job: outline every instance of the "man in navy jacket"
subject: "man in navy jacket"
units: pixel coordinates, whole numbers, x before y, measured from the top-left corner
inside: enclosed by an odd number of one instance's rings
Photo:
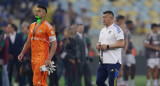
[[[14,65],[16,65],[17,73],[20,84],[20,86],[24,86],[22,85],[23,83],[23,81],[20,74],[20,66],[21,64],[18,60],[18,55],[20,54],[23,44],[23,40],[22,35],[16,32],[17,30],[17,29],[16,25],[12,24],[8,24],[8,29],[10,33],[9,34],[9,56],[8,71],[9,81],[11,86],[13,85],[11,85],[12,77],[13,69]]]

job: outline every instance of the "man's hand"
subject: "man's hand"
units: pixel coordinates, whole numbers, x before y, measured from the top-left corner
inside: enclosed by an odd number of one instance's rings
[[[155,50],[160,51],[160,47],[155,47]]]
[[[45,65],[46,67],[50,66],[51,60],[51,58],[49,56],[48,58],[45,62]]]
[[[101,43],[99,41],[96,46],[97,47],[95,48],[99,50],[101,47]]]
[[[48,73],[49,76],[51,72],[52,74],[54,70],[55,72],[56,68],[55,70],[56,67],[54,61],[52,61],[51,63],[50,61],[50,66],[47,67],[44,65],[40,67],[40,71],[44,72],[45,71],[49,72]]]
[[[69,59],[69,61],[73,64],[75,64],[75,60],[73,59]]]
[[[107,45],[103,44],[103,46],[102,44],[100,49],[103,50],[107,50]]]
[[[20,53],[18,57],[18,59],[21,63],[22,61],[22,59],[24,55],[23,53]]]

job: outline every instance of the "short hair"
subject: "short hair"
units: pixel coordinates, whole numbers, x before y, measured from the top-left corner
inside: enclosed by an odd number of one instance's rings
[[[42,5],[39,5],[36,7],[44,9],[47,14],[47,8],[46,7]]]
[[[130,20],[127,20],[126,23],[126,25],[131,24],[132,24],[134,23]]]
[[[116,17],[116,21],[118,21],[124,19],[125,19],[125,17],[121,15],[119,15]]]
[[[82,24],[77,24],[77,26],[85,26]]]
[[[158,25],[154,23],[151,24],[151,29],[156,28],[154,27],[158,27]]]
[[[14,24],[10,23],[10,24],[15,31],[17,31],[17,26]]]
[[[112,15],[114,18],[114,13],[111,11],[106,11],[104,12],[103,13],[103,14],[107,14],[107,13]]]

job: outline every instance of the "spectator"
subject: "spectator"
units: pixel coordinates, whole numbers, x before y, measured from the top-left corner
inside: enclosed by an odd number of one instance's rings
[[[66,72],[67,74],[68,82],[67,80],[68,85],[66,86],[73,86],[73,73],[72,69],[74,64],[75,64],[75,51],[76,53],[75,48],[75,40],[73,39],[74,35],[73,31],[70,30],[72,29],[65,29],[64,34],[65,39],[64,37],[62,44],[63,42],[63,52],[61,56],[61,58],[63,58],[64,63]]]
[[[1,25],[2,27],[2,29],[4,33],[4,39],[3,37],[4,41],[4,45],[2,49],[2,51],[0,51],[0,56],[1,56],[3,60],[2,71],[2,86],[10,86],[9,83],[8,75],[7,66],[8,62],[9,48],[9,44],[8,35],[7,24],[4,20]]]
[[[20,75],[20,68],[21,64],[18,60],[18,55],[20,54],[23,44],[23,42],[22,35],[17,33],[16,30],[17,32],[17,28],[15,24],[8,24],[8,27],[7,27],[10,33],[9,34],[9,57],[8,70],[9,82],[11,86],[12,86],[11,81],[12,81],[12,77],[13,69],[14,65],[16,65],[17,70],[17,74],[20,84],[19,82],[20,86],[23,86],[23,80],[21,76]]]
[[[64,22],[63,24],[64,20],[64,14],[65,14],[64,10],[62,10],[60,6],[61,6],[60,4],[54,13],[53,18],[53,22],[51,22],[55,25],[56,31],[57,32],[60,34],[63,34],[64,26]]]
[[[69,14],[70,22],[71,25],[75,23],[76,14],[73,9],[72,4],[73,3],[68,3],[68,12],[67,13]]]
[[[88,13],[87,9],[83,8],[81,10],[82,15],[81,13],[81,15],[84,27],[84,33],[88,33],[89,29],[90,29],[91,19]]]
[[[22,66],[21,64],[20,70],[21,69],[20,75],[23,77],[24,81],[24,85],[30,84],[28,85],[33,86],[32,78],[33,74],[31,66],[31,49],[29,49],[26,53],[24,57],[23,62],[24,62]],[[22,27],[23,41],[23,46],[27,40],[27,37],[29,33],[29,29],[28,31],[29,27],[29,23],[25,21],[23,22],[21,27]],[[26,80],[27,78],[28,80],[29,81]]]
[[[81,80],[82,74],[84,75],[85,85],[86,86],[92,86],[91,81],[91,73],[88,62],[87,58],[89,55],[87,46],[86,41],[86,40],[83,35],[84,30],[84,26],[82,25],[78,25],[77,33],[75,37],[76,43],[76,59],[77,57],[76,66],[76,70],[77,68],[76,73],[76,80],[77,78],[76,82],[77,80],[76,84],[78,84],[75,86],[81,86]]]

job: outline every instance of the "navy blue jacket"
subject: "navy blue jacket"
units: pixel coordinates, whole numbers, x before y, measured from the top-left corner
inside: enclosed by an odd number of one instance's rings
[[[10,37],[9,38],[9,54],[11,54],[12,55],[14,59],[19,57],[17,56],[20,54],[23,47],[23,38],[22,34],[16,33],[16,36],[14,44],[12,43]]]

